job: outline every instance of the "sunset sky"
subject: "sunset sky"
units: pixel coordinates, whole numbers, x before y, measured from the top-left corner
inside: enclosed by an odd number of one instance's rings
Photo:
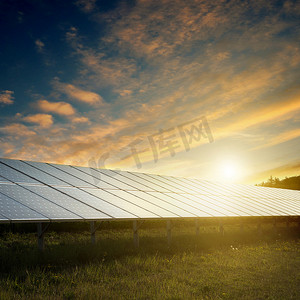
[[[0,157],[87,166],[90,164],[109,168],[178,176],[187,176],[213,180],[223,180],[252,184],[267,180],[271,175],[281,178],[300,174],[300,1],[179,1],[175,0],[147,1],[107,1],[85,0],[64,1],[44,0],[0,0],[0,143]]]

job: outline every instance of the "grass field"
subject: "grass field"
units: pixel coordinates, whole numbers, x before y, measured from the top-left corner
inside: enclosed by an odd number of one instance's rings
[[[49,231],[46,235],[46,250],[41,254],[36,248],[36,237],[34,233],[13,233],[3,230],[0,237],[0,257],[1,261],[0,272],[0,299],[300,299],[300,239],[299,228],[294,224],[288,229],[283,225],[275,232],[271,225],[263,225],[263,235],[258,234],[254,226],[245,226],[243,234],[237,226],[228,226],[224,236],[220,236],[216,226],[201,227],[199,236],[195,235],[194,226],[182,223],[174,226],[171,246],[167,245],[165,228],[145,225],[140,231],[140,248],[135,250],[132,240],[132,232],[130,228],[103,228],[97,232],[97,245],[91,245],[89,231],[75,231],[71,233]]]

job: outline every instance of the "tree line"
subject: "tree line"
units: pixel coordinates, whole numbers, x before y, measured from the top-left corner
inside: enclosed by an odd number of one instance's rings
[[[276,177],[270,176],[270,177],[265,183],[264,181],[261,183],[255,185],[258,186],[271,187],[287,189],[300,190],[300,176],[285,177],[284,179],[280,180],[280,179]]]

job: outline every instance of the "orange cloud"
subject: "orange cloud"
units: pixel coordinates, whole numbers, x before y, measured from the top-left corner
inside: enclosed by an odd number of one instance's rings
[[[72,122],[75,123],[89,123],[89,119],[85,117],[74,117],[73,119],[72,117]]]
[[[269,147],[286,142],[293,139],[300,137],[300,129],[293,129],[295,130],[290,130],[282,133],[273,138],[268,142],[267,143],[260,146],[256,147],[250,150],[256,150]]]
[[[75,5],[79,7],[83,12],[88,13],[92,12],[94,10],[95,6],[95,4],[96,0],[77,0],[75,3]]]
[[[36,132],[33,131],[28,129],[25,125],[17,123],[13,123],[0,128],[0,132],[1,131],[9,135],[22,137],[27,136],[25,137],[36,135]]]
[[[37,46],[37,51],[41,53],[44,51],[45,44],[40,40],[38,38],[35,42],[36,48]]]
[[[39,100],[37,103],[38,108],[46,112],[52,112],[61,115],[65,116],[69,116],[74,115],[76,111],[75,110],[69,103],[63,102],[50,102],[46,100]]]
[[[59,82],[60,81],[55,81],[54,86],[61,92],[69,96],[69,97],[77,100],[83,102],[93,105],[98,104],[103,104],[103,99],[99,94],[81,89],[71,84],[67,84]]]
[[[220,136],[226,136],[232,134],[233,132],[237,132],[250,127],[260,125],[264,123],[271,123],[289,119],[299,111],[300,107],[300,102],[298,96],[293,99],[289,101],[285,102],[276,103],[275,105],[270,105],[264,108],[257,112],[257,111],[244,115],[230,125],[226,126],[219,130]]]
[[[33,114],[35,115],[30,115],[23,118],[24,121],[31,123],[39,124],[41,127],[46,128],[50,127],[53,123],[53,119],[52,115],[46,114]]]
[[[14,102],[14,98],[13,96],[14,92],[9,90],[5,90],[0,93],[0,105],[1,103],[4,104],[13,104]]]

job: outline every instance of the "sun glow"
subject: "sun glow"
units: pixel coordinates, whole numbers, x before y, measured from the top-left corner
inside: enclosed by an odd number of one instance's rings
[[[230,181],[235,181],[239,179],[241,175],[241,169],[239,165],[236,161],[228,160],[220,163],[219,168],[220,174],[223,179],[223,180]]]

